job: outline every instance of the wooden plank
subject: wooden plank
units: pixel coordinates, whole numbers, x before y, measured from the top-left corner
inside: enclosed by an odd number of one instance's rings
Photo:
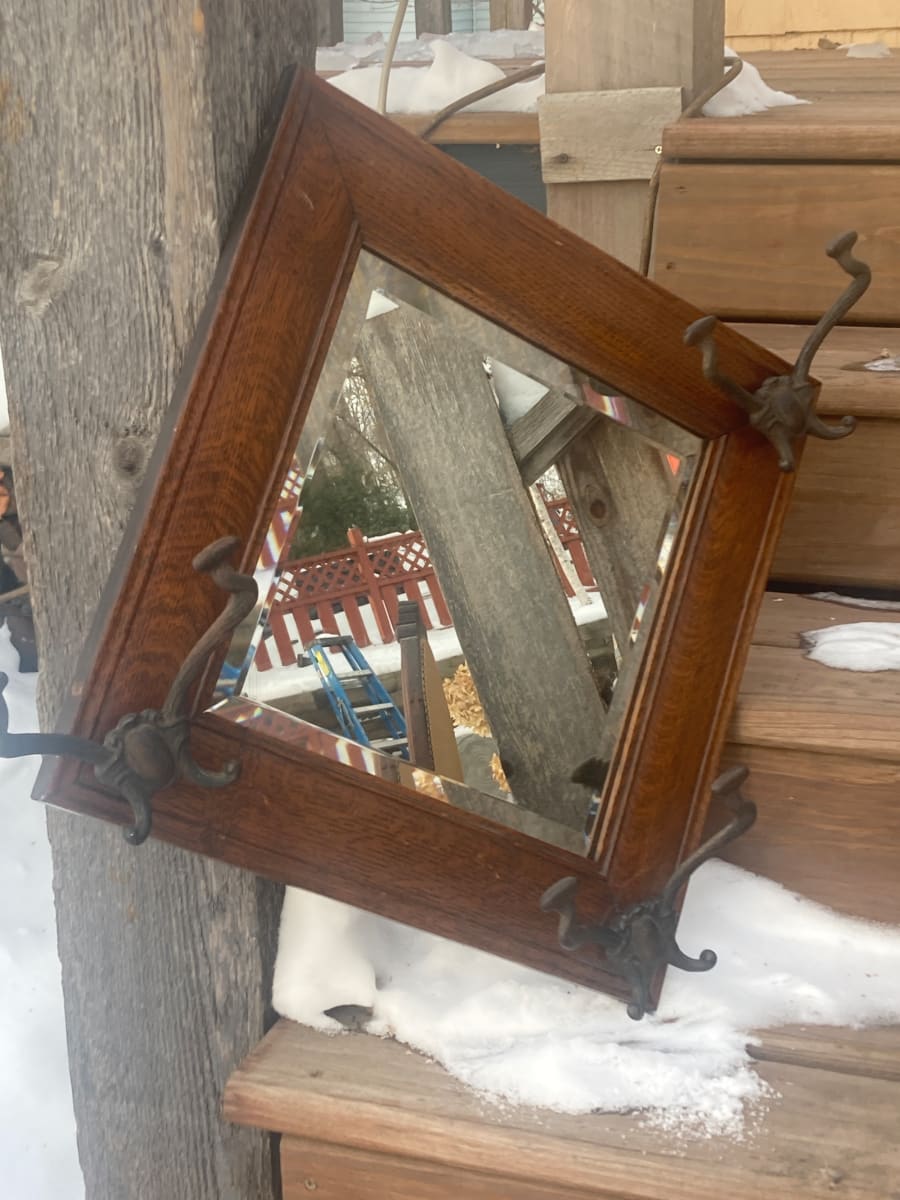
[[[900,358],[900,331],[876,326],[842,326],[832,331],[815,357],[812,371],[822,386],[816,408],[822,416],[842,416],[848,413],[858,418],[882,418],[900,420],[900,373],[861,370],[863,364],[887,353]],[[793,363],[811,330],[809,325],[737,324],[733,328]],[[799,475],[802,487],[806,460],[801,463]]]
[[[586,557],[604,603],[620,653],[628,651],[632,626],[645,587],[655,581],[659,553],[675,498],[664,456],[631,428],[603,418],[592,425],[574,441],[558,464],[563,486],[574,511]]]
[[[767,591],[762,603],[753,635],[753,646],[778,646],[796,651],[801,648],[800,633],[835,625],[862,622],[886,623],[900,625],[900,611],[882,610],[814,599],[808,596]],[[864,675],[854,676],[860,687],[864,686]],[[892,678],[889,672],[881,678]]]
[[[451,0],[414,0],[416,35],[418,37],[425,33],[440,34],[449,34],[452,28],[451,9]]]
[[[654,87],[544,95],[539,99],[540,139],[543,178],[547,184],[574,183],[607,180],[650,180],[657,166],[664,127],[679,118],[682,107],[682,89],[678,87]],[[598,138],[597,129],[602,129],[604,135]]]
[[[834,1179],[841,1178],[840,1194],[850,1200],[883,1200],[896,1186],[900,1164],[895,1125],[900,1090],[891,1082],[765,1062],[757,1069],[779,1097],[754,1120],[755,1136],[725,1146],[717,1139],[690,1139],[646,1127],[632,1115],[595,1113],[576,1117],[518,1107],[490,1106],[434,1064],[390,1041],[356,1034],[333,1038],[282,1020],[232,1077],[226,1090],[225,1111],[229,1118],[341,1148],[408,1159],[413,1149],[415,1167],[430,1163],[448,1172],[492,1174],[496,1180],[495,1196],[530,1196],[521,1187],[584,1191],[593,1197],[620,1200],[740,1200],[761,1195],[778,1200],[796,1200],[833,1195]]]
[[[862,919],[900,924],[900,895],[896,886],[896,867],[900,845],[900,808],[897,803],[900,769],[896,762],[856,757],[837,740],[829,753],[747,745],[728,745],[721,766],[743,764],[751,771],[744,791],[759,807],[757,824],[724,850],[721,857],[745,869],[770,878],[808,898]],[[706,830],[710,834],[721,828],[728,815],[713,806]]]
[[[509,780],[520,805],[579,831],[587,818],[588,792],[568,779],[575,765],[592,754],[606,712],[533,510],[507,442],[480,351],[406,305],[367,322],[356,353],[368,380],[393,461],[402,465],[402,482],[424,537]],[[509,596],[517,597],[512,621],[508,605]],[[454,455],[447,455],[447,436],[453,437]]]
[[[743,678],[739,700],[728,732],[731,744],[748,744],[848,754],[900,762],[900,699],[895,672],[854,672],[830,668],[806,658],[802,650],[754,644],[751,648]],[[848,624],[854,619],[848,609]]]
[[[810,106],[780,107],[751,117],[730,119],[700,118],[678,122],[667,127],[661,138],[664,158],[684,161],[769,160],[828,162],[900,162],[900,119],[895,95],[851,109],[843,95],[834,99],[818,99]]]
[[[283,1200],[308,1200],[311,1190],[324,1200],[387,1200],[498,1200],[500,1188],[505,1199],[511,1182],[488,1172],[464,1170],[453,1164],[437,1164],[409,1156],[354,1150],[286,1135],[280,1142]],[[514,1200],[584,1200],[601,1195],[594,1189],[560,1189],[557,1184],[541,1185],[516,1178]],[[614,1200],[629,1200],[619,1192]]]
[[[726,320],[815,321],[845,286],[846,278],[823,252],[826,245],[845,229],[857,229],[861,236],[855,252],[872,266],[873,284],[849,316],[846,323],[900,325],[900,226],[893,220],[900,183],[900,165],[859,167],[781,164],[663,164],[656,224],[655,279],[701,308]]]
[[[529,485],[537,480],[562,454],[574,438],[599,419],[597,413],[587,405],[580,404],[555,387],[526,413],[510,425],[506,431],[512,453],[517,463],[524,483]]]
[[[490,0],[490,29],[514,29],[527,30],[531,21],[533,6],[532,0]]]
[[[202,7],[165,0],[137,12],[129,0],[67,8],[37,0],[0,27],[7,104],[23,116],[18,136],[4,138],[5,171],[16,181],[2,204],[0,254],[6,285],[0,291],[7,387],[20,468],[16,474],[42,651],[40,708],[45,727],[65,692],[220,255],[221,245],[283,69],[291,60],[313,60],[312,7],[289,0],[275,0],[262,15],[254,0]],[[97,1200],[216,1200],[230,1194],[272,1200],[276,1193],[268,1138],[246,1136],[222,1122],[218,1099],[227,1074],[265,1027],[279,890],[244,873],[155,842],[135,852],[116,829],[55,811],[48,813],[79,1152],[87,1194]],[[57,86],[65,62],[66,87]]]
[[[775,89],[784,90],[804,98],[837,93],[854,96],[867,92],[883,94],[900,90],[900,63],[896,55],[880,59],[850,59],[844,54],[813,50],[800,52],[784,51],[749,51],[745,56],[761,73],[768,84]]]
[[[900,1082],[900,1026],[894,1026],[857,1030],[835,1027],[813,1026],[797,1026],[759,1032],[758,1041],[747,1045],[750,1055],[758,1061],[776,1062],[839,1073]]]
[[[900,579],[900,474],[896,468],[900,451],[900,424],[895,420],[866,420],[841,444],[808,439],[791,506],[785,522],[771,570],[772,579],[813,584],[819,587],[879,587],[896,590]]]
[[[575,0],[556,0],[546,11],[547,94],[664,87],[682,88],[688,102],[717,76],[721,68],[724,27],[722,0],[672,0],[663,7],[651,0],[618,0],[614,3],[585,5]],[[639,262],[649,188],[641,181],[551,185],[548,189],[548,215],[634,268]]]
[[[428,140],[436,144],[478,144],[482,145],[537,144],[539,140],[539,121],[537,113],[475,112],[463,112],[447,118]],[[434,114],[391,114],[391,120],[400,127],[418,135],[431,124]]]

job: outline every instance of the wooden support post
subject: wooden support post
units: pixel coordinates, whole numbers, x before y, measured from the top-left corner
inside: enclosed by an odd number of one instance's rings
[[[554,0],[546,9],[547,96],[541,107],[541,134],[548,179],[548,215],[634,268],[639,264],[650,178],[663,126],[678,118],[680,93],[686,103],[723,72],[724,0],[610,0],[602,5],[584,5],[575,0]],[[605,422],[592,425],[558,464],[621,649],[633,616],[636,598],[652,574],[651,560],[663,518],[671,503],[671,490],[656,450],[627,431]],[[616,151],[597,149],[595,136],[584,137],[585,128],[596,130],[599,124],[616,144]]]
[[[332,46],[343,41],[343,0],[315,0],[317,21],[317,46]]]
[[[532,18],[533,7],[532,0],[490,0],[490,29],[528,29]]]
[[[415,11],[416,33],[417,37],[425,33],[445,34],[452,32],[451,0],[415,0]]]
[[[41,652],[41,716],[47,727],[65,694],[215,268],[224,236],[286,64],[312,63],[315,22],[311,0],[238,0],[202,6],[191,0],[136,5],[130,0],[85,0],[77,6],[34,0],[0,25],[0,57],[4,66],[3,177],[13,180],[0,207],[0,318],[13,433],[16,476]],[[275,1200],[270,1138],[223,1122],[220,1099],[226,1078],[264,1032],[280,892],[252,876],[154,841],[134,850],[113,826],[51,810],[49,822],[79,1152],[89,1200]]]
[[[607,0],[602,4],[585,4],[577,0],[552,0],[545,15],[548,94],[614,92],[623,89],[682,89],[685,104],[722,73],[724,45],[724,0]],[[638,266],[648,188],[646,177],[604,182],[554,184],[548,187],[548,213],[558,221],[629,265]]]
[[[422,314],[404,306],[367,322],[358,353],[395,462],[403,464],[403,480],[453,617],[455,627],[515,795],[521,805],[576,830],[583,828],[589,802],[585,789],[568,781],[573,768],[595,752],[605,712],[590,666],[505,435],[479,352]]]

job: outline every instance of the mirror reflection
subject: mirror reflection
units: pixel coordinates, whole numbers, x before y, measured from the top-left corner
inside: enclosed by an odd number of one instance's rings
[[[601,806],[603,782],[637,671],[661,578],[677,547],[677,532],[700,446],[698,439],[365,252],[361,255],[257,569],[262,605],[235,635],[218,685],[217,713],[582,854]]]

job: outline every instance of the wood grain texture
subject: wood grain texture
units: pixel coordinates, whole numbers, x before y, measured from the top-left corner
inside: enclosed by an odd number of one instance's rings
[[[499,828],[476,816],[206,715],[195,722],[196,758],[209,766],[237,756],[243,769],[238,783],[216,794],[179,784],[155,798],[155,831],[161,839],[603,988],[622,991],[595,957],[570,956],[558,947],[555,923],[538,911],[536,897],[563,874],[580,878],[585,907],[599,917],[658,889],[700,836],[711,783],[768,563],[793,483],[732,403],[704,383],[698,357],[681,346],[682,320],[695,312],[666,294],[314,78],[302,74],[294,85],[234,259],[220,284],[208,331],[175,408],[146,523],[129,531],[120,568],[130,568],[72,693],[78,732],[103,735],[123,713],[159,703],[184,656],[222,604],[212,585],[192,579],[189,563],[197,548],[229,532],[245,542],[244,566],[254,564],[320,372],[358,251],[363,247],[597,378],[630,380],[635,398],[686,424],[728,433],[705,448],[636,684],[634,702],[610,778],[610,820],[597,844],[601,870],[589,860]],[[43,772],[38,794],[88,813],[121,822],[124,805],[95,786],[91,773],[64,766]],[[778,360],[725,329],[721,354],[732,374],[760,380]],[[495,240],[498,227],[532,248],[526,267]],[[212,663],[197,706],[210,695],[218,663]],[[408,238],[414,213],[419,237]],[[644,353],[649,336],[658,354]]]
[[[682,107],[682,87],[656,87],[652,88],[624,88],[617,91],[567,92],[545,95],[539,99],[541,162],[544,181],[549,184],[620,180],[649,180],[655,171],[664,126],[679,119]],[[602,139],[597,136],[598,128],[603,130]]]
[[[759,1032],[757,1041],[748,1046],[749,1054],[758,1061],[776,1062],[839,1073],[900,1082],[900,1026],[863,1029],[817,1026],[797,1026]]]
[[[357,350],[388,446],[428,549],[507,776],[520,805],[577,831],[584,830],[591,794],[569,778],[576,765],[593,755],[605,711],[591,668],[531,502],[506,437],[495,396],[483,367],[483,350],[466,343],[428,317],[404,306],[366,323]]]
[[[816,406],[819,414],[828,417],[850,414],[858,419],[877,418],[900,421],[900,373],[861,370],[862,365],[887,353],[900,358],[900,331],[877,326],[841,326],[831,331],[815,358],[813,369],[822,386]],[[785,325],[758,323],[737,325],[735,330],[763,345],[789,362],[794,362],[810,331],[809,325]],[[800,468],[801,489],[804,481],[804,467]]]
[[[895,420],[864,420],[844,443],[809,442],[800,471],[793,503],[771,568],[772,578],[824,587],[880,587],[896,591],[900,585],[900,480],[896,466],[900,452],[900,424]]]
[[[531,21],[533,4],[531,0],[490,0],[490,29],[527,29]]]
[[[625,89],[670,87],[683,89],[685,104],[717,77],[721,68],[724,12],[721,0],[673,0],[662,7],[653,0],[636,0],[626,3],[584,5],[576,0],[554,0],[546,12],[547,94],[572,93]],[[638,267],[649,191],[645,182],[618,181],[548,186],[548,215],[631,267]]]
[[[93,613],[214,270],[219,250],[282,68],[291,58],[312,59],[309,4],[232,0],[200,10],[194,3],[166,0],[143,8],[125,2],[76,8],[37,2],[1,22],[0,50],[5,72],[0,175],[6,181],[0,211],[0,319],[16,454],[16,474],[42,651],[41,712],[45,725],[55,713]],[[49,817],[78,1140],[87,1193],[94,1200],[206,1200],[275,1194],[268,1141],[230,1128],[219,1116],[219,1097],[228,1071],[263,1031],[278,892],[250,876],[158,843],[136,854],[115,830],[53,812]]]
[[[872,267],[873,284],[846,319],[851,324],[900,325],[900,229],[895,220],[896,198],[900,184],[900,165],[724,164],[663,164],[656,222],[655,279],[695,304],[725,320],[816,321],[845,287],[846,279],[823,250],[841,232],[853,228],[861,234],[855,253]]]
[[[728,744],[722,766],[740,763],[751,769],[745,792],[760,809],[756,825],[723,852],[722,857],[752,872],[771,878],[804,896],[855,917],[900,925],[900,903],[895,882],[900,833],[897,799],[900,771],[896,763],[818,751],[794,751],[781,748]],[[709,818],[709,833],[721,827],[726,815],[712,807]]]
[[[280,1141],[283,1200],[309,1200],[310,1191],[320,1200],[382,1200],[489,1200],[583,1200],[601,1195],[595,1190],[562,1188],[556,1183],[541,1185],[518,1179],[512,1181],[484,1171],[463,1170],[453,1164],[436,1164],[409,1155],[372,1153],[286,1135]],[[627,1200],[620,1191],[614,1200]],[[608,1198],[610,1194],[604,1190],[602,1195]]]
[[[853,1200],[883,1200],[896,1189],[900,1166],[895,1131],[898,1090],[894,1082],[776,1064],[760,1064],[758,1070],[777,1095],[754,1123],[755,1135],[740,1143],[684,1139],[642,1126],[632,1114],[593,1114],[575,1117],[521,1108],[489,1106],[437,1066],[398,1044],[361,1035],[333,1038],[281,1021],[229,1081],[224,1108],[231,1119],[281,1131],[339,1149],[406,1159],[431,1189],[424,1196],[453,1197],[454,1175],[443,1193],[435,1185],[442,1172],[459,1172],[463,1196],[481,1197],[490,1193],[466,1190],[468,1172],[495,1176],[495,1197],[543,1198],[542,1187],[567,1198],[580,1192],[606,1200],[755,1200],[760,1194],[780,1200],[833,1197],[836,1177],[840,1176],[840,1194]]]

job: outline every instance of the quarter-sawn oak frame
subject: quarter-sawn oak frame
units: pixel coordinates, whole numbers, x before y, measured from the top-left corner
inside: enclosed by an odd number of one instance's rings
[[[296,72],[248,206],[222,262],[134,519],[129,528],[59,728],[100,740],[124,714],[159,705],[187,652],[221,609],[224,596],[190,568],[193,555],[216,538],[236,534],[243,547],[242,570],[252,572],[314,389],[358,253],[363,247],[486,317],[683,426],[706,441],[609,777],[605,842],[584,858],[206,713],[218,664],[212,663],[195,700],[191,742],[196,760],[212,767],[239,757],[241,777],[222,791],[208,791],[181,781],[154,800],[154,836],[291,885],[301,886],[603,990],[626,995],[624,981],[604,970],[598,954],[570,955],[558,946],[556,919],[539,911],[541,893],[564,875],[580,879],[579,907],[596,920],[660,891],[674,867],[700,840],[725,729],[793,477],[779,472],[772,446],[748,426],[746,414],[702,377],[700,354],[681,340],[699,312],[306,72]],[[99,786],[90,767],[54,760],[40,773],[37,798],[120,824],[131,819],[126,803]],[[787,364],[725,327],[716,332],[721,370],[751,391]]]

